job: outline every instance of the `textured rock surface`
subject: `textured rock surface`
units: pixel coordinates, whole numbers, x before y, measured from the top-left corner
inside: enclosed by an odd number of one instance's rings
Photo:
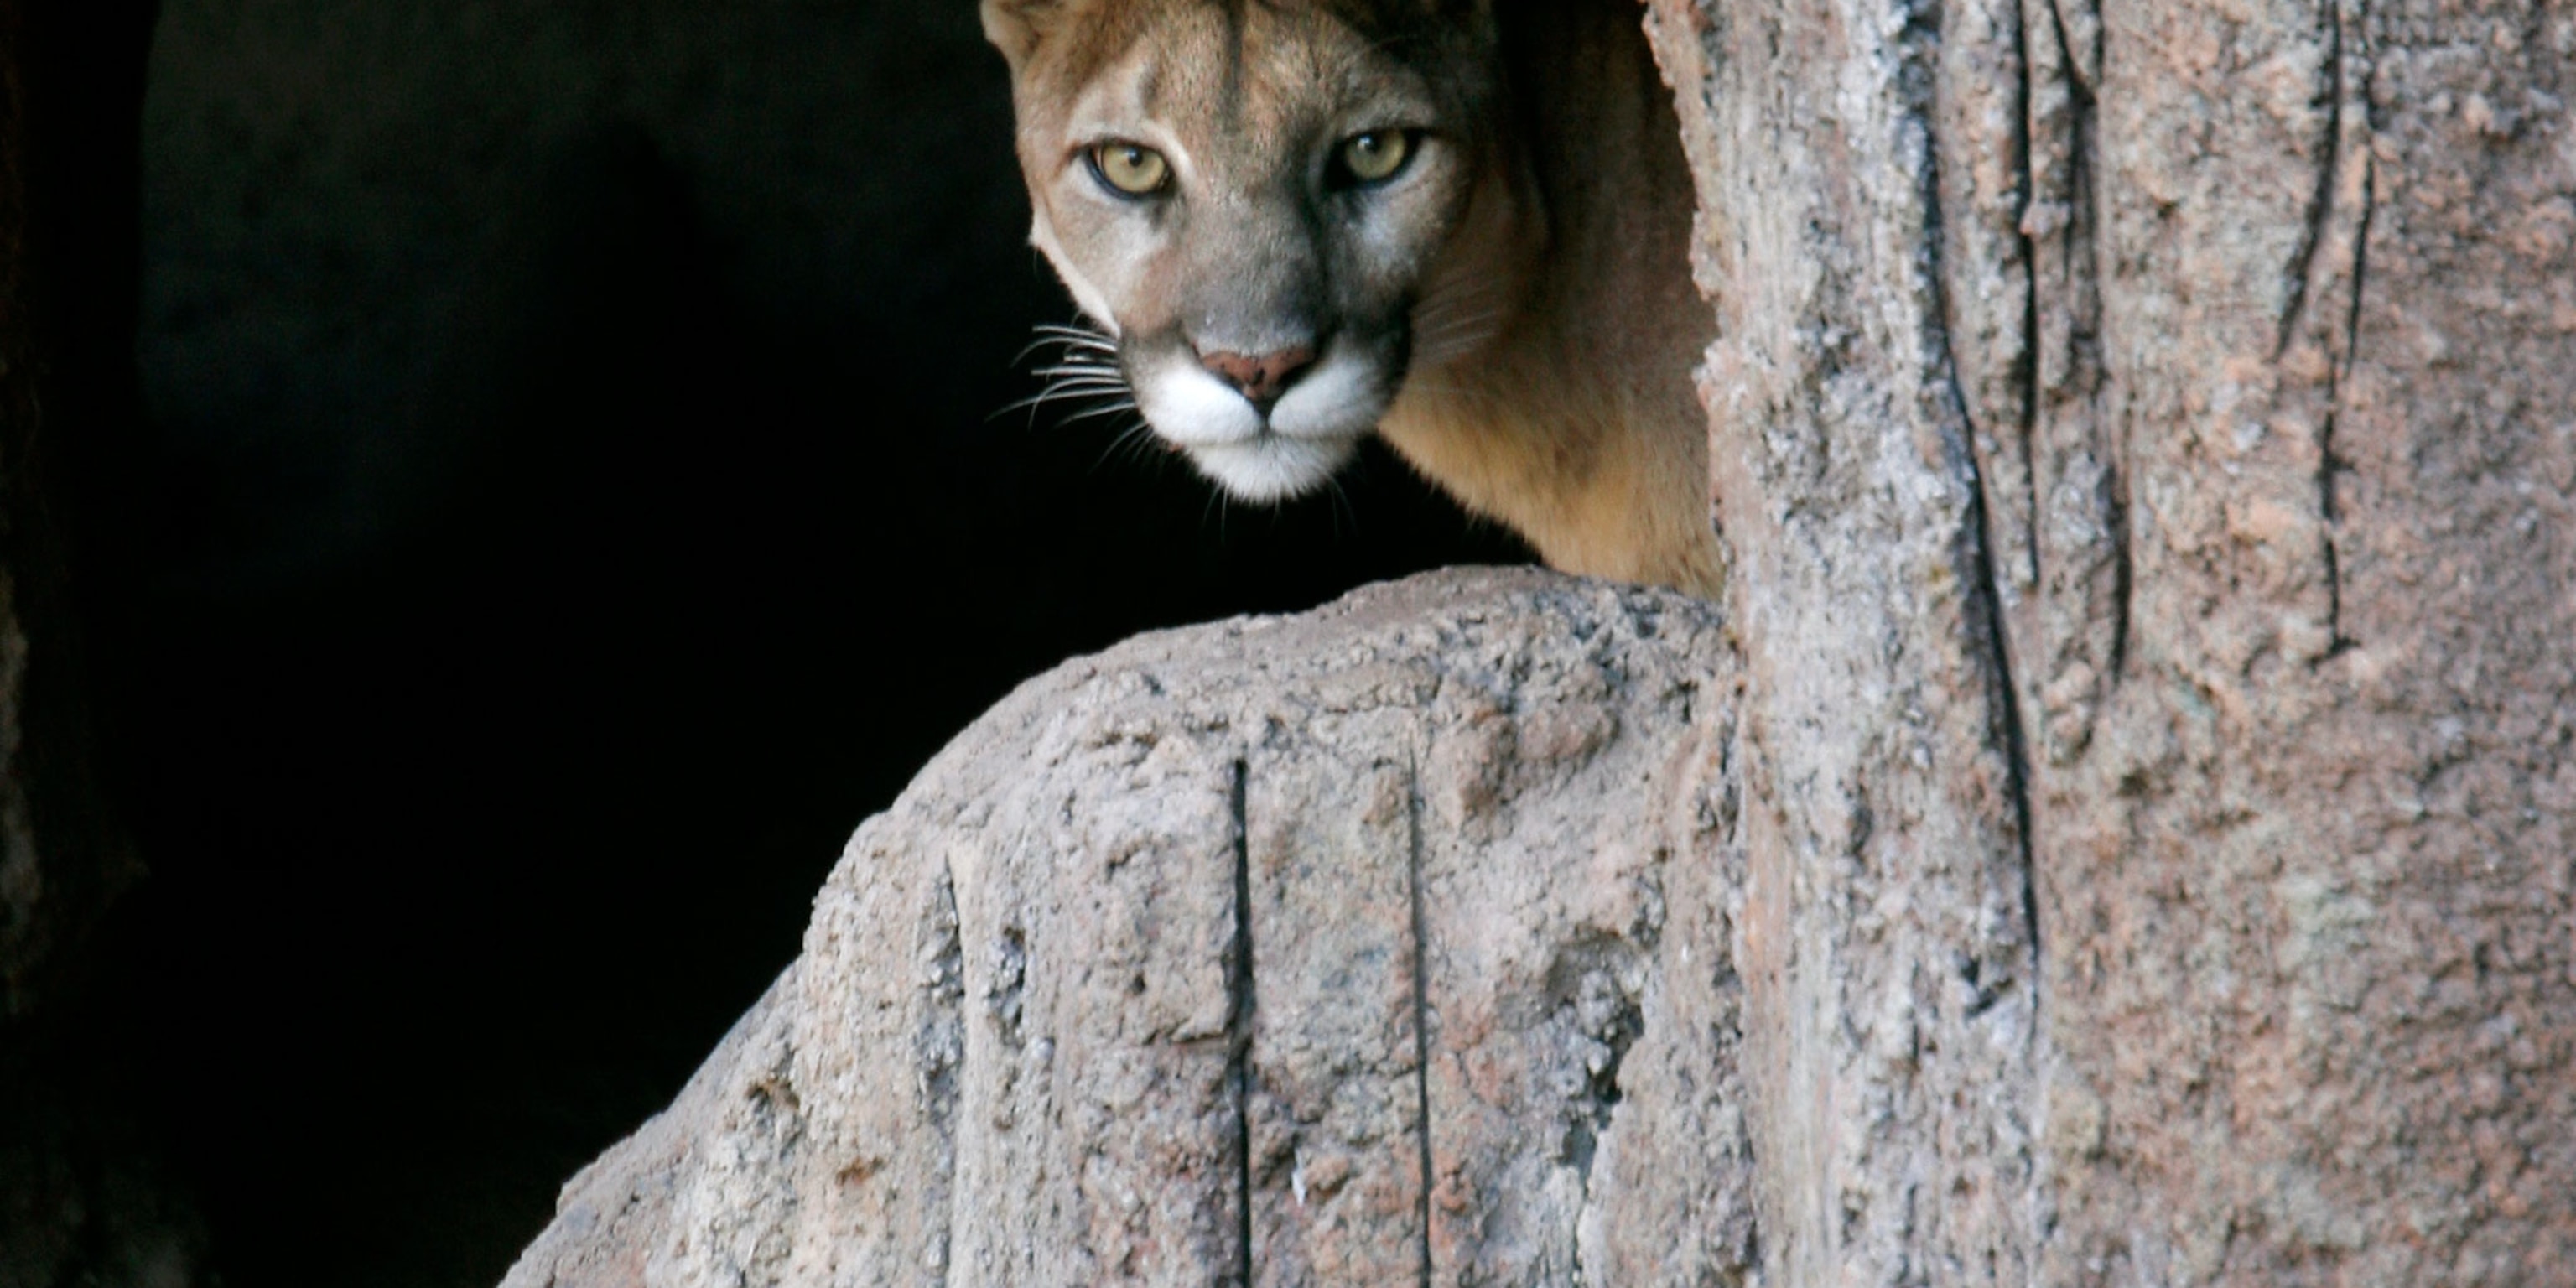
[[[1732,948],[1740,895],[1721,756],[1734,716],[1715,611],[1680,599],[1522,572],[1457,572],[1374,589],[1304,618],[1237,622],[1145,638],[1030,683],[940,756],[893,809],[864,826],[820,901],[805,953],[668,1112],[569,1185],[558,1220],[511,1274],[510,1285],[1233,1282],[1277,1284],[1729,1283],[1755,1265],[1748,1125],[1737,1053],[1744,998]]]
[[[1720,336],[1700,374],[1713,415],[1713,485],[1718,523],[1735,558],[1730,600],[1745,688],[1739,757],[1746,789],[1748,1073],[1757,1090],[1765,1249],[1782,1284],[1908,1283],[1956,1277],[2021,1282],[2029,1272],[2037,954],[2015,792],[2013,712],[2005,700],[1978,528],[1978,489],[1966,418],[1944,364],[1943,287],[1924,239],[1940,227],[1929,121],[1935,85],[1986,82],[1964,45],[1946,60],[1931,28],[1902,4],[1655,5],[1651,32],[1678,97],[1705,209],[1697,269],[1719,306]]]
[[[1707,211],[1700,267],[1724,324],[1707,366],[1718,516],[1742,570],[1730,609],[1744,642],[1749,1072],[1762,1101],[1766,1237],[1790,1283],[2576,1283],[2576,420],[2576,11],[2562,0],[2182,0],[2174,3],[1653,0],[1658,46],[1677,88]],[[2014,845],[2028,846],[2032,923],[2013,917]]]
[[[2566,3],[2328,2],[2103,7],[2097,35],[2076,6],[2068,41],[2100,51],[2058,74],[2072,107],[2051,140],[2095,186],[2084,282],[2039,299],[2043,319],[2069,313],[2099,369],[2071,394],[2114,484],[2098,523],[2127,593],[2087,610],[2113,642],[2102,664],[2030,674],[2048,750],[2036,778],[2051,1039],[2052,1272],[2069,1282],[2576,1283],[2576,732],[2576,121],[2576,9]],[[2061,612],[2043,565],[2041,623]]]

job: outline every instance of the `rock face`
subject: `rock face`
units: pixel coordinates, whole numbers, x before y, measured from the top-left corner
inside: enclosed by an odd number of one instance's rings
[[[1651,0],[1652,24],[1701,182],[1700,275],[1721,316],[1701,384],[1712,411],[1715,508],[1735,562],[1751,911],[1777,955],[1749,960],[1748,1069],[1810,1094],[1764,1098],[1765,1239],[1784,1283],[2379,1284],[2576,1283],[2576,577],[2576,13],[2562,0],[1958,0]],[[2033,1006],[2037,1025],[1990,1035],[1926,1005],[1939,977]]]
[[[1242,621],[1144,638],[1030,683],[951,746],[889,812],[863,826],[820,900],[803,956],[725,1043],[673,1108],[579,1177],[508,1285],[1417,1283],[1732,1283],[1757,1266],[1734,945],[1741,864],[1726,852],[1736,804],[1721,766],[1736,701],[1711,607],[1532,572],[1464,571],[1372,589],[1305,618]]]

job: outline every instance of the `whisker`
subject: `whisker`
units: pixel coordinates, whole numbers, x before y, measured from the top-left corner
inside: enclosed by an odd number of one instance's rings
[[[1087,334],[1064,333],[1040,336],[1040,343],[1048,343],[1098,351],[1114,351],[1117,347],[1116,343],[1107,337]]]
[[[1417,328],[1430,328],[1450,324],[1461,317],[1496,314],[1500,311],[1503,302],[1481,293],[1474,297],[1448,300],[1418,308],[1410,315]]]
[[[1046,382],[1037,393],[1010,403],[995,411],[987,422],[1024,409],[1029,413],[1029,429],[1036,430],[1040,413],[1053,403],[1084,403],[1104,399],[1114,400],[1059,420],[1058,424],[1070,424],[1135,409],[1133,388],[1120,369],[1107,363],[1065,362],[1033,372]]]
[[[1075,395],[1098,392],[1114,392],[1119,386],[1105,380],[1087,379],[1062,379],[1048,382],[1036,397],[1037,401],[1051,401]]]
[[[1122,401],[1087,410],[1064,418],[1059,424],[1066,425],[1077,424],[1088,420],[1137,411],[1137,406],[1134,402]]]
[[[1049,356],[1045,361],[1052,363],[1054,367],[1037,369],[1035,374],[1045,375],[1049,370],[1064,369],[1119,370],[1115,354],[1104,352],[1096,355],[1066,351]],[[1040,341],[1022,350],[1011,362],[1012,368],[1027,362],[1043,348],[1056,342]]]
[[[1351,533],[1354,538],[1359,534],[1361,525],[1357,509],[1338,475],[1327,476],[1326,483],[1334,502],[1332,510],[1334,537],[1337,541],[1341,539],[1341,520],[1346,513],[1351,523]]]
[[[1094,463],[1091,473],[1096,474],[1114,458],[1122,457],[1138,465],[1154,465],[1159,463],[1153,451],[1153,437],[1147,424],[1141,418],[1119,432]]]
[[[1017,411],[1034,408],[1044,401],[1044,394],[1036,397],[1018,400],[998,408],[987,417],[988,424]]]
[[[1496,306],[1473,310],[1457,309],[1445,309],[1434,312],[1418,313],[1413,321],[1417,334],[1439,335],[1454,334],[1463,329],[1483,326],[1499,319],[1503,311]]]
[[[1490,304],[1479,308],[1458,307],[1418,312],[1413,322],[1418,330],[1433,330],[1453,329],[1461,325],[1478,324],[1491,321],[1501,316],[1502,310],[1499,305]]]
[[[997,410],[990,419],[995,419],[1013,412],[1025,409],[1035,410],[1050,402],[1059,401],[1082,396],[1095,396],[1116,391],[1111,387],[1105,385],[1095,389],[1070,388],[1062,386],[1051,386],[1033,396],[1015,401]]]
[[[1471,293],[1431,301],[1414,308],[1414,324],[1418,327],[1442,327],[1462,317],[1489,317],[1502,311],[1502,301],[1494,298],[1494,291],[1471,291]]]
[[[1114,358],[1118,351],[1115,339],[1093,328],[1078,325],[1040,324],[1032,328],[1038,337],[1012,359],[1012,367],[1024,362],[1034,354],[1051,346],[1063,349],[1068,357],[1077,352],[1092,353]]]
[[[1080,341],[1106,343],[1111,342],[1115,338],[1104,332],[1084,327],[1049,324],[1039,324],[1032,328],[1034,333],[1050,339],[1068,339]]]
[[[1413,349],[1417,360],[1435,365],[1465,357],[1498,335],[1498,328],[1494,325],[1502,316],[1498,309],[1454,319],[1445,319],[1436,325],[1417,328]]]
[[[1479,323],[1499,315],[1502,303],[1500,286],[1489,280],[1479,280],[1438,290],[1415,305],[1411,317],[1417,333],[1434,334],[1452,331],[1462,324]]]
[[[1111,372],[1073,371],[1057,371],[1050,373],[1038,373],[1046,377],[1044,387],[1055,390],[1086,388],[1126,388],[1128,383],[1122,374]]]
[[[1101,383],[1065,382],[1050,386],[1046,396],[1050,400],[1079,399],[1089,399],[1107,396],[1127,396],[1130,391],[1121,383]]]
[[[1496,336],[1496,332],[1491,328],[1471,326],[1416,338],[1413,348],[1415,357],[1437,363],[1451,361],[1468,354]]]

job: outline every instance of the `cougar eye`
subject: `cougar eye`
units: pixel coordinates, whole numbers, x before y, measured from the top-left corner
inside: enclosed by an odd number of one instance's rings
[[[1415,141],[1407,132],[1389,130],[1364,133],[1350,138],[1341,145],[1338,160],[1351,179],[1362,184],[1380,183],[1392,178],[1403,169],[1412,156]]]
[[[1149,147],[1127,142],[1111,142],[1096,146],[1090,153],[1092,167],[1101,180],[1118,193],[1132,197],[1143,197],[1158,194],[1168,185],[1171,172],[1169,163],[1163,155]]]

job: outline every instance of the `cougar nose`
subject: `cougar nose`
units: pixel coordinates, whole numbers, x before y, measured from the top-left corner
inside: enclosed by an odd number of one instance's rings
[[[1249,356],[1228,352],[1211,352],[1200,355],[1207,370],[1239,391],[1244,397],[1266,413],[1298,375],[1314,364],[1317,355],[1312,347],[1301,345],[1258,356]]]

